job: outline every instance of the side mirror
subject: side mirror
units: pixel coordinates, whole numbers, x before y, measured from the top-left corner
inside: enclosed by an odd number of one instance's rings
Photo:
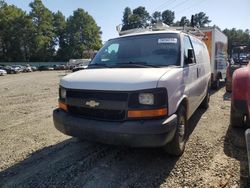
[[[187,64],[191,64],[195,62],[194,59],[194,53],[193,49],[188,49],[188,53]]]

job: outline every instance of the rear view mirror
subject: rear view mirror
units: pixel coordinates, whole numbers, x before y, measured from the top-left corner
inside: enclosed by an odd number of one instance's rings
[[[188,49],[188,53],[187,64],[191,64],[194,63],[194,53],[193,49]]]

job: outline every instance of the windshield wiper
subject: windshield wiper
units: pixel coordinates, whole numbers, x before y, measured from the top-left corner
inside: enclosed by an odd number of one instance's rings
[[[117,62],[116,67],[143,67],[141,68],[146,67],[158,67],[160,66],[149,64],[148,64],[145,62],[138,62],[128,61],[130,62],[126,62],[118,63]]]
[[[99,67],[112,68],[106,64],[102,63],[102,64],[97,63],[99,64],[96,63],[94,64],[90,64],[89,63],[88,68],[91,67]]]
[[[168,65],[164,64],[160,64],[157,66],[164,67],[180,67],[177,65]]]

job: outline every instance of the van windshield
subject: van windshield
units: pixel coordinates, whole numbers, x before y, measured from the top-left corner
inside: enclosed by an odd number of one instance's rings
[[[170,66],[174,65],[176,66],[180,65],[180,44],[179,35],[175,33],[165,33],[163,34],[151,34],[135,36],[131,36],[109,40],[100,50],[92,61],[89,66],[117,67],[153,67]]]

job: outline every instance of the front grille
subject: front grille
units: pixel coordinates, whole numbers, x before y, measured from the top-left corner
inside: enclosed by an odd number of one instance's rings
[[[66,89],[66,99],[65,101],[68,106],[69,113],[73,115],[82,117],[87,119],[91,119],[111,121],[122,121],[126,120],[127,116],[127,111],[130,109],[145,109],[156,108],[164,106],[167,106],[167,91],[162,88],[156,88],[152,89],[136,91],[130,92],[132,91],[102,91]],[[150,92],[154,93],[155,99],[155,105],[153,106],[143,105],[139,104],[138,97],[138,93],[142,92],[145,93]],[[98,102],[98,105],[91,106],[86,102],[90,103],[88,102],[93,101],[94,104]]]
[[[121,109],[117,108],[117,102],[123,104],[127,104],[128,98],[128,92],[101,91],[81,90],[74,90],[68,89],[67,92],[66,96],[68,99],[72,99],[78,102],[76,103],[72,104],[69,100],[68,102],[69,108],[69,112],[73,115],[81,116],[81,117],[89,119],[105,120],[110,121],[121,121],[125,120],[126,109],[125,109],[124,105],[118,106],[122,108]],[[96,108],[91,108],[86,106],[82,101],[86,101],[87,100],[92,100],[102,103]],[[103,103],[102,101],[106,102],[107,103]],[[114,103],[111,102],[113,101]],[[108,106],[107,104],[108,101]]]
[[[83,117],[83,118],[94,119],[101,120],[116,121],[120,121],[125,120],[125,110],[119,110],[95,109],[80,107],[73,106],[69,106],[68,109],[71,114]]]
[[[97,91],[93,91],[75,90],[67,90],[67,97],[72,98],[78,98],[91,99],[100,100],[117,101],[127,101],[128,99],[128,93],[126,92],[119,92]]]

